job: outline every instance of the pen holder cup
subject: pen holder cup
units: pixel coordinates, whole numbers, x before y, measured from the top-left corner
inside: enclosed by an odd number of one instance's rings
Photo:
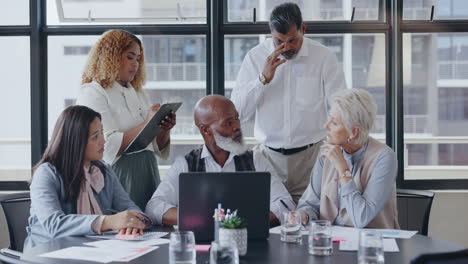
[[[220,228],[219,231],[219,239],[221,244],[225,243],[223,242],[233,241],[236,243],[238,250],[239,256],[245,256],[247,253],[247,239],[248,237],[247,228],[237,229],[232,229]]]

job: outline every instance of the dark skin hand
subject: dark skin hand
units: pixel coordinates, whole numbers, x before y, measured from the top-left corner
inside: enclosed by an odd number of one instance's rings
[[[279,219],[270,211],[269,215],[269,219],[270,227],[272,227],[279,226],[280,224]]]
[[[142,123],[135,127],[125,132],[124,133],[121,145],[119,149],[118,155],[121,155],[123,152],[131,142],[145,126],[159,109],[161,105],[158,104],[151,106],[145,119]],[[161,133],[158,135],[157,140],[158,147],[161,151],[169,142],[170,136],[170,130],[175,126],[176,122],[176,117],[175,113],[171,113],[171,115],[167,116],[160,125],[162,129]]]
[[[168,143],[170,138],[170,131],[176,124],[176,113],[172,113],[164,118],[166,119],[162,121],[160,125],[159,125],[162,129],[161,133],[159,134],[157,138],[157,142],[159,149],[163,149]]]
[[[162,224],[165,225],[171,226],[173,225],[177,225],[178,209],[176,208],[169,208],[165,213],[162,218]]]

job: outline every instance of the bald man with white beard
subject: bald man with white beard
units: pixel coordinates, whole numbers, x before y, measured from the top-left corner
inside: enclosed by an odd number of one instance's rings
[[[289,210],[281,202],[285,202],[289,208],[294,209],[296,206],[287,190],[275,173],[270,163],[260,155],[255,155],[244,143],[237,110],[231,101],[223,96],[217,95],[211,95],[203,98],[196,103],[194,114],[195,123],[204,140],[204,145],[197,149],[193,150],[183,157],[178,157],[148,203],[145,211],[154,223],[168,225],[177,225],[177,218],[179,175],[185,172],[222,172],[249,171],[265,171],[271,173],[270,214],[270,225],[278,225],[281,221],[281,215]]]

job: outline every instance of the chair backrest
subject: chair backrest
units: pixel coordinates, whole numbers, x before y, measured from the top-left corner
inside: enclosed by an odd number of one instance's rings
[[[441,253],[423,254],[415,258],[411,261],[411,264],[443,264],[468,263],[468,249],[464,249],[464,250],[452,252]]]
[[[28,219],[30,212],[30,204],[31,204],[29,192],[20,192],[16,193],[0,195],[0,205],[5,217],[8,229],[10,242],[10,249],[21,251],[23,250],[24,241],[27,235],[26,228],[28,224]]]
[[[399,222],[402,229],[411,230],[417,230],[422,235],[428,236],[428,226],[430,214],[432,203],[434,196],[434,192],[422,190],[397,189],[397,203],[399,218]]]

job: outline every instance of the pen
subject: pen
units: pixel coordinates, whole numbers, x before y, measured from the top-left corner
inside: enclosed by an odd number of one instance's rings
[[[280,200],[280,201],[285,208],[289,211],[291,211],[291,210],[283,200]]]

